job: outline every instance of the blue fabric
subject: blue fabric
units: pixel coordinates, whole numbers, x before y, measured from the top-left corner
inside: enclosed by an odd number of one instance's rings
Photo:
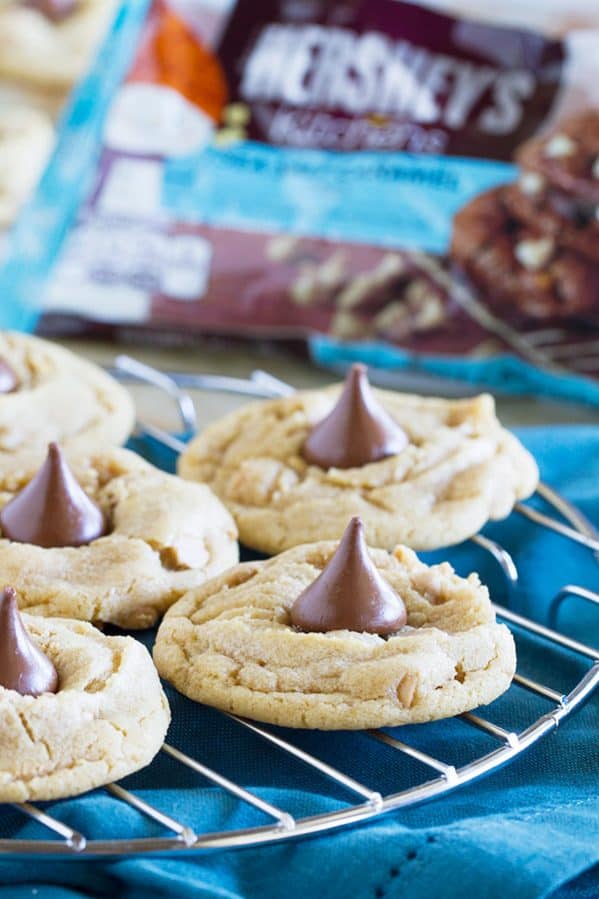
[[[164,858],[132,858],[98,861],[0,861],[0,897],[30,897],[36,888],[42,897],[215,897],[268,899],[279,896],[370,897],[481,897],[503,899],[507,889],[517,899],[589,899],[599,894],[599,826],[597,792],[599,707],[591,701],[551,735],[501,771],[435,802],[388,815],[366,825],[315,838],[256,849]],[[201,708],[169,691],[175,717],[168,740],[225,774],[252,786],[259,795],[299,816],[340,808],[348,799],[308,772],[213,710]],[[513,554],[521,572],[522,586],[511,599],[512,608],[545,621],[550,599],[561,585],[573,582],[599,590],[599,567],[589,553],[513,514],[509,521],[488,527],[488,535],[500,538]],[[199,832],[265,823],[263,818],[161,755],[150,771],[129,778],[124,784]],[[521,430],[520,435],[539,460],[543,477],[581,507],[591,519],[599,520],[599,428],[587,426]],[[357,734],[282,733],[372,788],[387,792],[400,790],[425,772],[417,763]],[[101,790],[75,800],[49,804],[53,814],[92,837],[161,834],[161,829]],[[460,764],[497,744],[458,720],[402,729],[401,738],[448,762]],[[577,655],[552,651],[541,640],[519,639],[520,671],[567,693],[589,665]],[[515,687],[482,713],[510,729],[520,729],[549,708],[549,704]],[[589,644],[598,643],[599,615],[580,601],[566,602],[559,617],[560,628]],[[462,573],[478,567],[499,602],[506,601],[504,586],[493,561],[467,544],[446,553]],[[0,835],[41,836],[39,827],[6,806],[0,818]],[[161,460],[166,468],[174,461],[163,453]]]

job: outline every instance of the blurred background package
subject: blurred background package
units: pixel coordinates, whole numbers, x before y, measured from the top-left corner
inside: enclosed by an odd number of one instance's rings
[[[173,345],[212,335],[306,341],[316,360],[329,366],[360,358],[380,368],[414,367],[515,391],[534,391],[599,402],[599,10],[590,2],[503,3],[496,8],[472,2],[405,3],[398,0],[237,0],[159,0],[119,3],[108,0],[1,0],[0,13],[0,227],[4,228],[0,323],[54,335],[89,335]]]

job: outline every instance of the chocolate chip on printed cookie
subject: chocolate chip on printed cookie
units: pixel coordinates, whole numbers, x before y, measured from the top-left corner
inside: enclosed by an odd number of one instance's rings
[[[499,187],[477,196],[455,215],[451,249],[453,262],[465,273],[484,301],[504,312],[510,309],[529,318],[542,319],[577,317],[587,321],[599,312],[599,265],[556,240],[551,234],[532,227],[515,217],[507,200],[510,188]]]
[[[525,172],[537,174],[546,180],[550,186],[595,206],[599,203],[599,109],[589,109],[561,123],[548,135],[527,141],[516,154],[516,160]]]
[[[517,182],[507,187],[504,194],[506,205],[515,218],[532,227],[559,240],[561,244],[574,250],[592,261],[599,263],[599,204],[568,194],[554,186],[538,173],[526,171],[522,173]]]

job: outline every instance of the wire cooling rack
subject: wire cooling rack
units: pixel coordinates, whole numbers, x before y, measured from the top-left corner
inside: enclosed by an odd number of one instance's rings
[[[211,849],[227,849],[278,842],[364,822],[380,815],[442,796],[509,763],[554,730],[580,707],[599,685],[599,651],[553,629],[562,603],[574,597],[599,607],[599,594],[581,585],[566,584],[555,594],[549,609],[551,629],[495,604],[496,615],[511,625],[517,640],[531,634],[541,639],[550,653],[576,653],[585,663],[584,673],[572,687],[555,688],[533,678],[534,672],[518,670],[507,694],[512,708],[521,705],[524,691],[534,694],[547,704],[544,712],[517,732],[471,712],[457,716],[461,726],[481,731],[494,742],[495,748],[461,765],[448,763],[382,729],[367,731],[365,737],[417,762],[428,772],[425,779],[416,779],[406,788],[384,794],[297,745],[269,727],[225,713],[217,713],[247,732],[251,739],[267,741],[291,763],[300,762],[322,784],[326,781],[349,798],[341,808],[299,818],[263,799],[255,790],[233,781],[181,749],[165,742],[160,752],[198,776],[198,785],[217,787],[263,814],[268,823],[241,829],[201,833],[118,784],[104,786],[104,791],[163,828],[163,836],[123,839],[97,839],[73,829],[52,815],[52,805],[14,804],[14,808],[43,827],[39,839],[0,839],[0,856],[56,856],[73,859],[92,857],[190,852]],[[581,512],[549,486],[541,483],[536,492],[560,517],[555,518],[519,502],[513,512],[529,519],[532,525],[553,530],[566,539],[583,545],[599,559],[599,534]],[[115,360],[114,373],[122,380],[140,380],[163,391],[176,403],[183,430],[189,435],[197,430],[196,412],[191,398],[174,378],[123,355]],[[268,399],[293,393],[293,388],[263,371],[255,371],[248,380],[209,375],[184,376],[185,386]],[[519,581],[516,566],[508,551],[499,543],[479,534],[471,540],[494,558],[510,589]],[[179,453],[185,444],[157,426],[137,421],[137,433]],[[418,725],[421,732],[432,725]]]

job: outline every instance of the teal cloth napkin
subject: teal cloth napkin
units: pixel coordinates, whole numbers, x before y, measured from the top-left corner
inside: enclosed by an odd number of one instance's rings
[[[179,857],[52,861],[5,859],[0,862],[0,898],[43,897],[223,897],[241,899],[280,897],[423,897],[503,899],[507,891],[519,899],[597,899],[599,890],[599,828],[597,793],[599,704],[592,700],[555,732],[505,768],[440,800],[375,819],[372,823],[310,839],[236,851],[217,851]],[[168,740],[228,776],[252,786],[259,795],[298,816],[339,808],[349,800],[301,766],[212,710],[200,707],[169,691],[174,717]],[[509,600],[514,609],[544,622],[552,595],[567,582],[599,590],[599,566],[589,553],[513,514],[508,521],[489,526],[485,533],[504,542],[520,568],[522,585]],[[130,777],[123,784],[199,832],[267,823],[260,814],[233,800],[161,754],[150,770]],[[599,521],[599,427],[524,428],[519,434],[539,461],[543,478],[577,504],[592,520]],[[358,734],[290,732],[280,733],[374,789],[392,793],[427,773],[419,764]],[[101,790],[78,799],[48,804],[52,814],[93,838],[161,834],[160,828]],[[494,741],[458,720],[400,729],[401,738],[455,765],[495,747]],[[563,692],[569,691],[589,664],[577,655],[550,650],[544,641],[519,639],[520,670]],[[511,729],[522,728],[551,706],[543,700],[516,687],[482,712],[486,717]],[[469,543],[444,553],[462,574],[477,567],[499,603],[507,601],[504,583],[493,560]],[[571,600],[560,611],[559,626],[565,632],[595,646],[599,641],[599,613],[579,600]],[[41,837],[40,828],[6,805],[0,816],[0,836]],[[147,444],[143,449],[168,469],[174,460]],[[431,560],[443,554],[426,554]]]

